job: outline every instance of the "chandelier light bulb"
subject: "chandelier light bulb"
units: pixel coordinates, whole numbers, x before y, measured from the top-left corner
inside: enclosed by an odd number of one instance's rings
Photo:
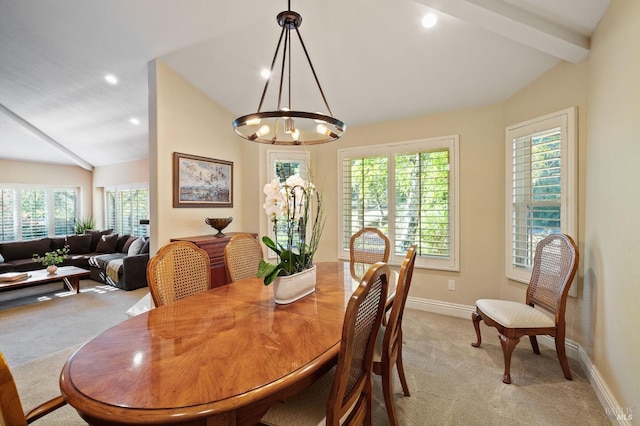
[[[255,119],[247,120],[246,125],[250,126],[255,125],[256,125],[260,124],[261,120],[258,118]]]

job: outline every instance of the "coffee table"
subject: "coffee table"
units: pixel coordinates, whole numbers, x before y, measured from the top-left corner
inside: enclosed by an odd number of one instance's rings
[[[66,287],[75,294],[79,293],[79,286],[80,279],[87,278],[90,276],[90,271],[74,266],[64,266],[58,268],[54,274],[49,274],[45,269],[32,271],[28,272],[31,276],[29,278],[14,282],[6,283],[0,283],[0,292],[23,287],[28,287],[42,284],[46,284],[54,282],[63,281]]]

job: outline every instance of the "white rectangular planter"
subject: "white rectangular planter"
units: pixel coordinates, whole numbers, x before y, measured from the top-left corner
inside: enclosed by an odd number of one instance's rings
[[[311,268],[295,274],[287,276],[280,276],[276,277],[272,284],[273,288],[274,299],[277,304],[288,304],[300,299],[314,292],[316,283],[316,265],[313,265]]]

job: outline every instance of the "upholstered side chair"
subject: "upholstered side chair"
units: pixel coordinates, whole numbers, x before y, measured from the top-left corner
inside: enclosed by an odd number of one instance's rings
[[[378,262],[388,262],[390,251],[390,243],[388,238],[383,232],[376,228],[364,227],[351,236],[350,241],[350,266],[351,274],[354,279],[361,279],[370,266]]]
[[[293,425],[297,426],[326,424],[331,426],[344,425],[373,425],[372,365],[374,348],[378,330],[381,324],[387,291],[390,269],[385,263],[379,262],[370,267],[348,302],[343,326],[341,342],[337,365],[320,379],[302,392],[286,401],[273,406],[261,420],[261,424],[272,425]]]
[[[472,318],[478,341],[471,346],[480,347],[481,343],[480,320],[497,329],[504,356],[504,365],[503,382],[507,384],[511,383],[510,369],[512,352],[522,336],[528,335],[534,353],[540,354],[536,335],[547,335],[554,337],[556,350],[563,373],[567,381],[572,379],[565,348],[565,314],[568,291],[575,276],[579,260],[578,250],[573,238],[564,234],[551,234],[537,244],[530,281],[527,288],[525,303],[491,299],[481,299],[476,301],[476,311],[472,314]]]
[[[28,412],[24,413],[15,382],[5,358],[0,351],[0,425],[24,426],[33,422],[67,404],[62,396],[60,395],[40,405]]]
[[[176,241],[163,246],[154,257],[150,259],[147,268],[147,280],[155,306],[160,306],[211,289],[210,272],[210,259],[206,251],[189,242],[183,241]]]
[[[386,324],[380,327],[374,353],[373,373],[382,377],[382,385],[386,409],[391,426],[398,426],[398,421],[393,398],[392,375],[394,365],[396,365],[402,387],[405,396],[410,396],[409,390],[405,376],[402,358],[402,322],[404,309],[411,284],[416,255],[416,245],[412,245],[407,252],[400,269],[394,302]]]
[[[257,273],[259,264],[263,257],[263,253],[261,243],[249,233],[242,233],[236,235],[230,239],[224,250],[224,258],[226,270],[231,282],[235,282],[250,277],[255,277]]]

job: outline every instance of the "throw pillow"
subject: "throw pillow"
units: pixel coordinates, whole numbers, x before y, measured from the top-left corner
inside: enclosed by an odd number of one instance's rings
[[[119,236],[116,247],[114,252],[117,253],[126,253],[127,251],[128,250],[124,250],[124,246],[130,237],[130,234],[127,234]]]
[[[130,246],[127,253],[128,256],[134,256],[139,254],[144,244],[144,239],[145,238],[141,237],[135,240]]]
[[[109,235],[102,235],[96,247],[95,252],[100,253],[106,253],[104,254],[114,253],[115,251],[118,240],[118,234],[111,234]]]
[[[129,236],[127,240],[123,246],[121,250],[122,253],[128,253],[128,251],[131,245],[137,238],[138,237],[133,236]]]
[[[103,235],[108,235],[112,233],[113,229],[106,229],[108,230],[101,231],[87,230],[85,231],[85,235],[87,234],[91,236],[91,241],[90,248],[91,252],[96,252],[97,245],[100,239]]]
[[[86,254],[91,252],[92,235],[88,234],[82,234],[80,235],[72,235],[67,237],[67,244],[69,247],[69,254]]]

